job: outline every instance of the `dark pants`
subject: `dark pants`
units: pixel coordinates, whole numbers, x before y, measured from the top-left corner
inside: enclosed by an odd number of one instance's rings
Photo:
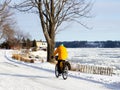
[[[61,73],[62,73],[62,71],[65,65],[65,60],[58,60],[58,72]],[[63,67],[60,67],[60,64],[62,61]]]

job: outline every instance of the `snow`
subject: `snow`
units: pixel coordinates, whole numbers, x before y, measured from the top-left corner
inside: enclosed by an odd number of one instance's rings
[[[68,59],[72,61],[72,62],[90,65],[102,66],[106,66],[115,68],[116,70],[114,72],[119,75],[120,75],[120,48],[74,48],[74,49],[72,48],[70,49],[68,49],[69,54],[69,58]]]
[[[107,76],[103,75],[89,74],[73,71],[69,71],[69,76],[67,80],[63,80],[63,78],[62,77],[58,78],[55,77],[54,72],[54,64],[52,64],[45,62],[43,63],[39,62],[31,63],[27,63],[15,60],[11,58],[11,54],[12,50],[0,50],[0,90],[89,90],[120,90],[120,75],[116,74],[118,75]],[[120,49],[78,49],[68,49],[69,55],[69,60],[76,60],[81,63],[91,64],[98,65],[107,65],[111,66],[111,65],[115,67],[119,67],[120,63],[119,61],[120,59],[118,58],[115,57],[117,56],[119,56]],[[112,58],[107,55],[106,57],[105,52],[110,53],[110,56],[114,56]],[[102,57],[100,53],[101,51],[104,55]],[[102,60],[103,64],[99,62]],[[95,59],[98,60],[100,61],[95,61]],[[83,59],[87,61],[86,62],[84,61],[83,60]],[[103,63],[104,60],[108,60],[104,62]],[[92,61],[93,59],[94,61],[94,62]]]

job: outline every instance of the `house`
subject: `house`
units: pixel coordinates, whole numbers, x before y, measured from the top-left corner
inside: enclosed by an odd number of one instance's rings
[[[37,49],[45,49],[43,50],[47,49],[47,42],[43,41],[36,41]]]

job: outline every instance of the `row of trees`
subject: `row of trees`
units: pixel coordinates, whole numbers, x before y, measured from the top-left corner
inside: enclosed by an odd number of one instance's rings
[[[60,42],[56,42],[56,47],[60,45],[61,43],[65,45],[66,47],[71,48],[120,48],[120,41],[113,41],[107,40],[109,41],[75,41],[67,42],[69,41]]]
[[[36,40],[32,40],[23,38],[19,43],[20,44],[12,45],[11,44],[9,41],[6,41],[0,44],[0,48],[11,49],[11,48],[14,49],[22,49],[20,48],[25,49],[30,49],[31,47],[35,47],[32,49],[36,50],[37,46],[36,44]],[[12,41],[11,40],[11,42],[12,42]],[[14,42],[14,41],[13,40],[13,42]]]

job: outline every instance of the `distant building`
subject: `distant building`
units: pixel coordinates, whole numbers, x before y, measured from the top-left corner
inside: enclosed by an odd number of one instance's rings
[[[47,42],[43,41],[36,41],[37,49],[46,49],[47,47]]]

